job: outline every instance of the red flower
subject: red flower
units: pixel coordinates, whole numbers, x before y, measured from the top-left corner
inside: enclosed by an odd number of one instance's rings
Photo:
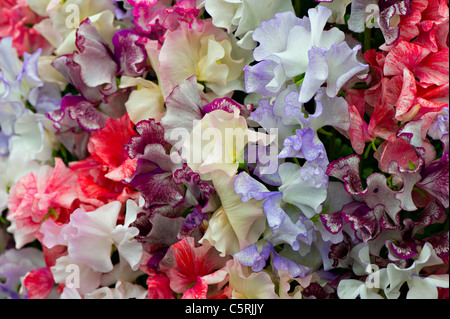
[[[109,202],[116,200],[123,202],[137,194],[134,190],[121,181],[132,175],[136,166],[136,160],[129,159],[124,147],[135,133],[132,123],[127,114],[118,119],[108,119],[104,128],[93,133],[88,143],[88,150],[91,156],[83,160],[70,163],[70,167],[78,176],[78,185],[77,189],[82,206],[86,209],[97,208]]]
[[[211,246],[207,245],[196,247],[192,237],[187,237],[171,246],[160,264],[161,271],[165,273],[170,280],[170,288],[177,293],[184,293],[189,291],[187,296],[204,295],[200,291],[204,291],[206,297],[205,282],[206,278],[201,278],[211,274],[215,271],[225,266],[227,258],[219,256],[219,252]],[[190,290],[188,288],[195,288]]]

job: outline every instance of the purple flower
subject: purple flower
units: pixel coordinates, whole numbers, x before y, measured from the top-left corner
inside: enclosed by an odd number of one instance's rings
[[[449,207],[449,153],[447,152],[441,157],[440,161],[432,162],[428,167],[423,170],[422,174],[422,178],[417,184],[417,186],[424,189],[429,193],[436,197],[436,198],[447,210]]]
[[[61,105],[60,109],[53,110],[45,114],[48,118],[53,121],[55,129],[57,130],[55,134],[66,148],[79,159],[88,157],[87,144],[92,132],[100,129],[104,127],[108,118],[105,114],[99,111],[96,107],[96,105],[90,102],[81,96],[75,96],[68,94],[63,97],[61,101]]]
[[[308,102],[325,83],[327,97],[335,97],[346,82],[356,75],[366,70],[369,67],[358,62],[356,55],[360,49],[358,45],[351,49],[344,39],[344,33],[336,28],[324,30],[327,21],[331,14],[331,10],[323,6],[308,10],[309,17],[300,19],[291,11],[277,13],[271,20],[261,22],[260,27],[256,28],[252,38],[260,44],[254,50],[254,59],[260,63],[253,66],[248,66],[244,69],[247,93],[256,92],[264,96],[276,96],[291,83],[302,84],[299,90],[298,101],[304,103]]]
[[[161,123],[156,123],[154,119],[140,121],[136,125],[136,129],[139,135],[132,137],[130,141],[125,147],[129,157],[138,159],[137,165],[134,173],[127,181],[131,185],[140,191],[145,200],[144,209],[150,209],[151,212],[163,214],[170,217],[176,217],[181,215],[185,209],[199,205],[206,210],[210,209],[209,204],[209,200],[211,196],[215,191],[211,185],[201,180],[199,174],[195,173],[184,163],[172,161],[174,154],[167,154],[172,146],[164,139],[165,131]]]
[[[181,240],[186,237],[194,237],[197,241],[203,236],[203,232],[205,228],[205,223],[204,221],[208,222],[209,218],[207,214],[203,212],[201,207],[198,205],[194,207],[192,212],[187,215],[184,221],[180,231],[177,237]]]
[[[250,246],[236,254],[234,256],[238,261],[241,264],[245,266],[251,267],[253,271],[258,272],[262,270],[266,265],[268,260],[272,255],[272,266],[278,271],[285,270],[293,276],[302,278],[306,277],[311,270],[310,268],[297,263],[278,254],[275,249],[273,244],[269,241],[262,240],[257,243]]]
[[[319,166],[325,171],[329,162],[328,161],[326,152],[325,148],[323,144],[320,140],[315,132],[311,129],[299,129],[295,131],[295,135],[289,137],[283,142],[284,147],[278,156],[279,158],[296,157],[303,158],[311,164],[313,162]]]
[[[279,172],[282,182],[282,184],[279,189],[283,194],[283,200],[299,208],[306,217],[311,218],[322,210],[322,205],[327,196],[328,177],[326,175],[324,170],[320,167],[316,167],[307,163],[302,167],[293,163],[286,162],[280,165]]]
[[[184,197],[185,191],[181,185],[176,185],[172,178],[172,174],[178,169],[182,168],[181,164],[175,164],[167,153],[169,145],[164,139],[164,130],[160,124],[153,119],[141,121],[136,124],[136,129],[140,135],[131,137],[130,143],[124,147],[128,152],[129,157],[138,159],[136,170],[127,182],[140,191],[145,201],[144,208],[148,209],[152,207],[169,206],[167,207],[175,208],[180,205]]]
[[[132,30],[128,29],[124,29],[115,33],[112,39],[112,42],[114,46],[114,54],[116,61],[119,66],[119,75],[123,75],[135,77],[139,76],[150,67],[146,62],[147,56],[142,37]]]
[[[16,122],[25,112],[25,101],[30,100],[31,104],[34,105],[38,90],[44,85],[40,78],[37,69],[37,63],[42,50],[39,49],[32,54],[24,53],[23,62],[18,58],[16,50],[12,45],[12,38],[8,37],[0,40],[0,156],[8,155],[10,150],[10,139],[15,133],[14,127]]]
[[[237,177],[234,185],[236,193],[241,196],[241,200],[244,202],[254,199],[258,201],[264,201],[263,208],[269,226],[272,230],[273,240],[282,240],[291,245],[294,250],[299,250],[299,245],[298,241],[300,237],[305,238],[309,238],[307,227],[304,224],[302,215],[298,209],[295,213],[291,211],[291,218],[287,213],[288,208],[287,203],[292,204],[300,208],[306,209],[307,204],[301,202],[303,197],[301,195],[299,200],[290,202],[290,192],[296,187],[293,185],[283,185],[279,188],[287,190],[287,196],[281,191],[270,191],[262,184],[245,172],[241,172]],[[298,176],[294,175],[293,178],[297,178],[301,180]],[[282,165],[291,164],[292,163],[286,163]],[[318,197],[320,198],[320,192]]]
[[[449,151],[449,109],[448,107],[444,107],[434,121],[431,126],[427,134],[434,140],[439,140],[443,143],[444,149],[444,153]]]
[[[258,101],[259,106],[250,115],[252,120],[256,122],[268,132],[272,129],[277,129],[278,137],[278,145],[282,145],[283,142],[287,137],[292,135],[294,130],[300,127],[298,120],[290,118],[285,114],[284,105],[284,96],[290,92],[290,90],[285,90],[278,95],[274,102],[267,99],[262,99]]]

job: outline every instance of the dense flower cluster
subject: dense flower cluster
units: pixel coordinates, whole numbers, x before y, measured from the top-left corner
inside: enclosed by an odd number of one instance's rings
[[[231,298],[272,299],[348,299],[449,298],[449,0],[0,0],[0,298],[226,299]]]

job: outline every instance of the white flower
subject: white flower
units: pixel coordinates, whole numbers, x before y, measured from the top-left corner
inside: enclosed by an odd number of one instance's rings
[[[438,299],[438,293],[437,287],[449,288],[449,278],[448,274],[436,275],[430,275],[426,277],[421,277],[420,272],[422,268],[442,264],[444,263],[436,254],[430,243],[426,243],[417,259],[413,263],[410,267],[403,269],[391,262],[386,268],[378,270],[377,266],[368,264],[368,249],[365,245],[359,250],[358,255],[361,262],[359,266],[353,268],[356,274],[361,276],[364,275],[361,266],[367,263],[366,270],[367,278],[365,282],[352,279],[340,281],[338,288],[338,296],[342,299],[354,299],[359,296],[363,299],[383,298],[378,293],[380,289],[384,291],[385,296],[389,299],[396,299],[400,297],[400,289],[405,282],[409,289],[406,296],[407,299]],[[355,248],[352,252],[354,258],[354,254]]]
[[[104,287],[99,288],[92,292],[85,295],[85,299],[141,299],[145,299],[147,295],[147,291],[144,287],[127,282],[118,281],[114,288]]]
[[[387,266],[387,272],[388,280],[385,286],[384,291],[386,295],[389,299],[397,299],[400,295],[400,289],[405,282],[406,282],[409,288],[406,298],[409,299],[437,299],[438,295],[437,287],[448,288],[449,286],[449,274],[436,275],[432,275],[425,277],[420,277],[420,271],[425,267],[441,264],[443,264],[443,262],[436,254],[430,243],[426,243],[423,247],[418,257],[410,267],[403,269],[392,263]]]
[[[386,269],[379,270],[378,266],[370,264],[369,245],[365,243],[360,243],[352,249],[350,254],[353,272],[358,276],[368,276],[364,282],[362,281],[352,279],[342,280],[338,286],[337,292],[340,299],[356,299],[359,295],[361,299],[384,299],[379,293],[382,283],[386,281]]]
[[[117,225],[111,234],[114,242],[117,246],[119,253],[129,264],[134,271],[139,267],[140,263],[143,253],[143,249],[141,244],[134,239],[139,233],[139,230],[135,227],[130,227],[131,223],[135,222],[138,212],[138,207],[136,203],[132,200],[128,200],[126,204],[126,213],[124,225]]]
[[[114,201],[98,208],[94,211],[90,212],[85,212],[80,209],[75,210],[70,217],[70,222],[61,226],[57,225],[52,219],[47,219],[41,227],[41,231],[44,235],[43,242],[49,249],[57,245],[64,245],[68,247],[68,254],[73,262],[85,264],[97,272],[106,273],[113,270],[113,265],[111,259],[111,251],[113,243],[118,249],[119,255],[125,259],[135,271],[138,267],[142,254],[142,246],[133,238],[139,233],[138,229],[129,225],[136,219],[137,212],[133,208],[133,204],[129,201],[127,205],[128,210],[124,225],[116,225],[118,216],[122,206],[120,202]]]
[[[237,45],[246,50],[251,50],[256,47],[256,43],[252,38],[253,30],[263,21],[272,18],[276,12],[293,11],[293,9],[291,1],[267,0],[205,0],[205,10],[211,15],[214,26],[226,29],[229,33],[233,32],[238,39]]]

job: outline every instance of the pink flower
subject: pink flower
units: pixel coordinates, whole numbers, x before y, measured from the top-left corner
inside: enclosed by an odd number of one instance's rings
[[[42,223],[48,217],[54,219],[60,222],[66,223],[71,212],[71,207],[77,196],[75,188],[77,178],[75,174],[65,166],[61,159],[55,158],[55,167],[47,166],[43,166],[37,171],[24,176],[11,188],[8,204],[9,211],[7,217],[11,224],[7,231],[13,232],[16,243],[16,248],[20,248],[26,244],[35,240]]]
[[[149,38],[158,40],[161,45],[165,39],[164,35],[168,31],[173,31],[179,28],[181,22],[188,24],[190,28],[202,26],[202,20],[198,19],[198,16],[200,11],[197,7],[195,0],[177,0],[175,4],[171,5],[173,1],[167,0],[130,0],[129,3],[134,7],[133,12],[135,27],[141,32],[147,35]]]
[[[392,49],[386,57],[383,70],[385,76],[389,76],[402,75],[405,68],[411,71],[419,80],[419,84],[424,88],[434,85],[443,85],[448,82],[449,66],[448,62],[449,58],[449,49],[447,48],[434,52],[427,48],[417,44],[404,41],[401,41]]]
[[[27,273],[23,280],[23,288],[27,289],[29,299],[45,299],[52,293],[53,289],[55,283],[51,271],[46,267],[43,268],[35,269]]]
[[[149,275],[147,280],[148,292],[147,299],[173,299],[175,298],[170,287],[170,280],[165,274],[152,271]]]
[[[227,257],[219,257],[219,252],[210,245],[203,245],[196,248],[193,237],[187,237],[171,246],[160,264],[160,270],[167,275],[170,280],[170,288],[177,293],[187,293],[186,298],[191,297],[202,298],[206,298],[207,287],[211,284],[217,284],[221,282],[225,279],[225,272],[220,270],[226,265]]]
[[[33,53],[39,48],[43,49],[45,53],[51,53],[52,47],[50,44],[33,26],[43,19],[32,11],[28,5],[26,0],[0,0],[0,38],[9,37],[13,37],[13,46],[17,49],[19,56],[22,56],[24,52]]]
[[[448,48],[449,18],[449,13],[448,0],[416,0],[411,2],[411,8],[413,12],[410,14],[401,16],[399,25],[400,31],[400,36],[399,41],[405,40],[410,41],[414,38],[413,42],[428,48],[433,52],[446,48]]]

